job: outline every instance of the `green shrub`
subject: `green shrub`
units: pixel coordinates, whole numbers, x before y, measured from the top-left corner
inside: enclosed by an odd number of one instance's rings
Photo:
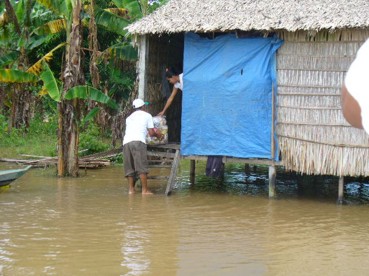
[[[108,139],[102,135],[100,130],[98,126],[97,125],[93,123],[89,123],[87,129],[83,131],[81,131],[80,136],[80,141],[79,148],[81,152],[82,150],[82,155],[86,155],[104,151],[108,150],[110,146],[109,147],[109,142],[107,142]]]

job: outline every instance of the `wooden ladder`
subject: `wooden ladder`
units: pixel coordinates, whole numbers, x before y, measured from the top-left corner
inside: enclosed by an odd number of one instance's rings
[[[148,179],[167,179],[167,186],[165,192],[167,196],[171,194],[174,186],[177,173],[180,162],[180,149],[179,144],[167,144],[163,145],[148,145],[147,149],[149,165],[150,168],[171,168],[170,175],[168,176],[149,176]]]

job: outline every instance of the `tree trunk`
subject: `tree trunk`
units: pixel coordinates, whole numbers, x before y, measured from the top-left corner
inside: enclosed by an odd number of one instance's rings
[[[12,113],[10,119],[10,124],[12,128],[19,128],[24,127],[27,129],[29,128],[32,115],[32,109],[34,102],[34,98],[32,94],[29,90],[29,85],[25,84],[14,84],[14,90],[12,98]]]
[[[64,100],[58,105],[59,115],[58,146],[58,176],[78,176],[78,155],[79,133],[77,122],[79,119],[79,104],[78,100]],[[65,62],[65,67],[62,78],[64,83],[62,100],[66,92],[71,88],[78,85],[83,84],[83,73],[81,67],[81,51],[80,51],[82,39],[82,27],[80,18],[81,10],[81,4],[80,0],[75,0],[73,12],[73,19],[67,34],[67,44]]]
[[[24,127],[27,129],[29,128],[30,122],[32,115],[32,108],[35,102],[32,93],[29,89],[29,84],[14,84],[14,91],[12,95],[12,110],[10,118],[10,128],[19,128]],[[23,36],[24,40],[28,40],[29,35],[28,30],[28,26],[26,25],[21,29],[19,22],[12,5],[9,0],[5,0],[6,11],[10,22],[14,23],[14,28],[19,37]],[[25,70],[29,64],[27,55],[26,50],[23,45],[20,48],[20,56],[18,62],[18,68],[21,70]]]

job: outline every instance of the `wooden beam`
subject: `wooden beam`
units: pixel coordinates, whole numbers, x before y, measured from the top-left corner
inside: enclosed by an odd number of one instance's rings
[[[259,165],[268,165],[283,166],[283,161],[276,161],[268,159],[261,159],[243,158],[223,157],[223,163],[245,163]],[[201,161],[205,161],[207,160],[207,156],[202,156],[192,155],[190,156],[182,156],[182,159],[187,159]]]

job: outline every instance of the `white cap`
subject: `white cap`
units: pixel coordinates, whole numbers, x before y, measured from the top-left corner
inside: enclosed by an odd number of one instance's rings
[[[136,108],[134,109],[138,108],[143,107],[141,106],[145,105],[145,102],[141,99],[135,99],[133,102],[133,108]]]

